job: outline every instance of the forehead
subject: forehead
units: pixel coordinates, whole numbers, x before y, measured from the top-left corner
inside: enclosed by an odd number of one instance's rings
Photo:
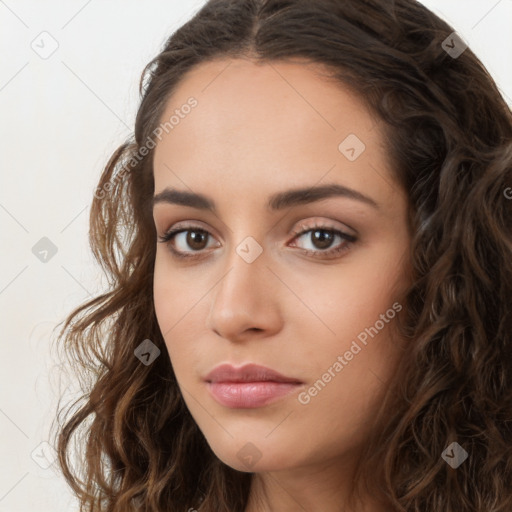
[[[219,182],[226,186],[235,187],[241,193],[250,194],[272,183],[272,189],[315,184],[325,176],[330,181],[341,179],[347,186],[365,188],[378,194],[378,188],[392,181],[378,121],[354,93],[326,77],[326,68],[303,62],[286,62],[258,63],[243,59],[226,59],[201,64],[186,74],[170,99],[161,118],[162,123],[178,115],[179,120],[157,145],[154,156],[155,192],[169,186],[204,188],[205,182],[212,185]],[[197,103],[195,107],[182,109],[192,96]]]

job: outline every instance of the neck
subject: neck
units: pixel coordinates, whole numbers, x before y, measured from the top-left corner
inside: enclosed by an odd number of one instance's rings
[[[252,481],[248,504],[244,512],[295,512],[299,511],[310,512],[384,512],[389,509],[382,503],[369,496],[355,496],[354,471],[340,470],[340,460],[334,460],[318,466],[311,466],[295,469],[263,472],[254,474]]]

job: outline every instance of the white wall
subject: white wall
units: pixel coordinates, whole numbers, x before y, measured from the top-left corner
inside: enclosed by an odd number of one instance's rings
[[[48,430],[61,384],[54,354],[50,352],[50,331],[74,307],[101,289],[98,268],[94,266],[87,243],[88,215],[92,195],[103,166],[110,154],[127,136],[133,123],[138,99],[138,80],[143,67],[157,52],[167,36],[202,5],[204,1],[73,0],[69,1],[0,0],[0,215],[2,258],[0,273],[1,348],[0,371],[2,382],[0,397],[0,512],[69,512],[78,509],[54,462],[47,470],[36,463],[52,459],[51,448],[40,443],[48,439]],[[425,4],[452,24],[487,66],[512,105],[512,90],[512,0],[423,0]],[[57,253],[44,264],[31,250],[45,236],[57,247]],[[58,49],[47,58],[40,57],[31,45],[44,57],[58,43]]]

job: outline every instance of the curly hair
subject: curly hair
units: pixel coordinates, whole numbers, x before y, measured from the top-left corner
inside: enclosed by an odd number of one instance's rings
[[[407,512],[511,512],[512,501],[512,203],[505,192],[512,184],[512,113],[490,75],[469,47],[455,58],[442,45],[454,33],[454,29],[415,0],[210,0],[167,40],[160,54],[145,67],[140,82],[141,99],[133,136],[115,151],[102,173],[90,212],[90,243],[95,257],[108,277],[109,290],[70,312],[58,336],[74,368],[88,381],[79,400],[59,410],[56,443],[63,474],[78,497],[81,512],[184,511],[244,512],[253,475],[235,470],[217,459],[186,407],[168,357],[158,357],[149,368],[133,352],[147,338],[167,354],[155,314],[152,286],[157,237],[151,210],[154,187],[152,161],[155,134],[168,99],[189,70],[212,59],[246,57],[263,63],[298,58],[323,65],[331,78],[354,91],[384,123],[385,141],[397,179],[408,193],[413,281],[406,295],[400,329],[408,343],[395,378],[389,384],[358,470],[356,482],[386,497],[393,510]],[[456,470],[442,460],[443,451],[455,441],[470,455]],[[70,461],[71,440],[80,439],[80,468],[73,470]]]

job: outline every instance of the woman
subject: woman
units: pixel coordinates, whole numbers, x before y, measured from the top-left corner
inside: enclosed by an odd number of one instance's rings
[[[509,306],[512,288],[512,204],[506,195],[512,182],[512,116],[490,75],[449,26],[416,1],[349,0],[211,0],[167,41],[164,49],[147,67],[141,79],[142,98],[132,139],[117,149],[107,165],[96,190],[91,212],[91,247],[110,278],[111,290],[72,312],[60,335],[84,373],[94,367],[92,382],[79,409],[70,413],[58,434],[60,463],[84,510],[205,511],[499,511],[512,510],[512,324]],[[85,428],[81,476],[72,473],[67,457],[72,437]]]

